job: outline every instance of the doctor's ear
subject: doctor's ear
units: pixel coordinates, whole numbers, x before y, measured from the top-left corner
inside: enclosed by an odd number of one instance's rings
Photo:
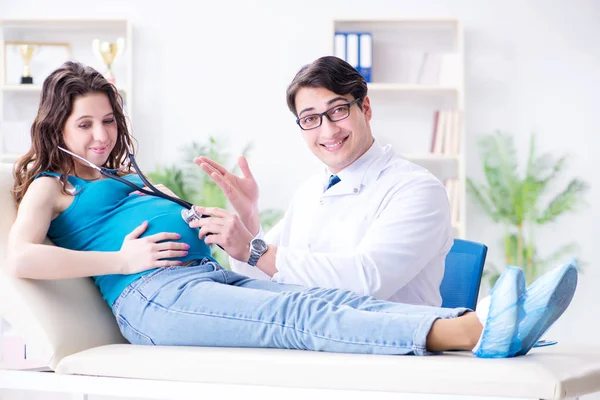
[[[370,121],[372,117],[372,110],[369,97],[367,96],[366,95],[362,102],[361,107],[362,105],[362,111],[367,121]]]

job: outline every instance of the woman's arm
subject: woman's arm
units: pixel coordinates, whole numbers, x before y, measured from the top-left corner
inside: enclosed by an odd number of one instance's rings
[[[61,212],[60,202],[62,195],[60,191],[60,184],[54,177],[42,177],[33,181],[26,193],[19,207],[16,219],[10,231],[8,241],[8,270],[16,277],[36,279],[62,279],[115,273],[122,267],[121,262],[117,254],[113,252],[79,252],[43,244],[53,217]]]
[[[60,184],[56,179],[43,177],[34,181],[27,191],[20,205],[16,219],[9,234],[8,245],[8,271],[17,277],[35,279],[63,279],[111,274],[131,274],[152,268],[174,265],[178,262],[170,260],[161,261],[165,258],[184,257],[186,248],[184,243],[170,242],[181,237],[176,233],[161,233],[138,239],[147,227],[146,221],[126,237],[120,251],[112,252],[78,251],[43,244],[53,217],[65,209],[66,205],[61,203],[65,198],[60,191]]]

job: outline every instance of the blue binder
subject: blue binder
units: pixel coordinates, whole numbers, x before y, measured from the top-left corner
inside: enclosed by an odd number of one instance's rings
[[[358,70],[367,82],[371,82],[372,68],[372,37],[371,33],[359,33],[359,61]]]
[[[357,70],[365,79],[368,83],[372,81],[372,34],[368,32],[336,32],[334,36],[334,55],[345,60]]]

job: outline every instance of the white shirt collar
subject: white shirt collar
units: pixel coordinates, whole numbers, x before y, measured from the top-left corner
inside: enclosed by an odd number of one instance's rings
[[[341,182],[337,186],[353,190],[354,188],[359,189],[362,185],[366,185],[370,182],[378,177],[383,164],[377,162],[385,153],[389,153],[390,146],[383,146],[375,139],[373,145],[360,157],[354,162],[336,174],[340,178]],[[334,175],[326,166],[325,171],[323,190],[327,187],[329,180],[329,176]]]

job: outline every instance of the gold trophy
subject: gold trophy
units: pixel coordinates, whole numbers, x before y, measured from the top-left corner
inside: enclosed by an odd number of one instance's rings
[[[125,44],[124,38],[118,38],[115,43],[104,41],[102,42],[98,39],[94,39],[92,45],[95,56],[106,65],[107,69],[104,75],[107,80],[115,85],[115,79],[112,72],[111,67],[115,60],[123,53]]]
[[[22,44],[17,46],[17,50],[23,59],[24,63],[21,79],[21,84],[33,84],[33,79],[31,75],[30,62],[37,49],[37,46],[28,44]]]

